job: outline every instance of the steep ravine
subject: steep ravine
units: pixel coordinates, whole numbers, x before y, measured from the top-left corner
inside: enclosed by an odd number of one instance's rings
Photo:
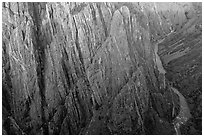
[[[202,70],[201,54],[202,44],[201,40],[202,32],[202,3],[164,3],[102,2],[2,2],[2,134],[19,135],[23,134],[32,135],[75,135],[79,134],[102,135],[171,135],[180,130],[181,134],[202,134],[202,95]],[[153,44],[162,39],[161,43]],[[188,112],[193,116],[189,118]],[[175,128],[177,124],[182,125]]]
[[[175,93],[179,96],[180,105],[180,109],[179,113],[173,121],[173,124],[177,135],[180,135],[181,134],[180,127],[181,125],[186,123],[191,116],[189,107],[188,106],[187,102],[185,98],[177,89],[172,86],[171,87],[171,88],[174,92]],[[163,76],[164,74],[164,82],[166,78],[165,79],[165,74],[166,72],[162,64],[162,62],[160,58],[157,53],[158,51],[158,44],[162,42],[163,42],[164,39],[155,44],[155,49],[154,49],[156,56],[156,63],[159,71]]]

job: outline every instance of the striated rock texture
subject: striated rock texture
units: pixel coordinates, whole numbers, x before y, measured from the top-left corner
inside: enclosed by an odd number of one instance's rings
[[[192,115],[192,119],[190,119],[184,128],[186,130],[181,130],[183,134],[201,134],[202,128],[202,6],[198,3],[192,3],[192,6],[187,8],[185,4],[185,10],[181,9],[180,13],[185,13],[182,25],[178,25],[178,30],[174,33],[170,34],[159,46],[159,53],[161,57],[165,67],[167,71],[167,78],[171,81],[174,86],[178,88],[180,92],[184,95],[187,100]]]
[[[193,117],[187,124],[182,126],[181,130],[183,134],[202,134],[202,105],[202,91],[201,62],[202,10],[201,3],[111,3],[107,2],[101,3],[68,3],[31,3],[3,2],[2,7],[2,114],[2,134],[9,134],[122,134],[176,134],[172,122],[179,112],[179,97],[171,90],[170,85],[174,84],[188,100]],[[157,40],[166,39],[159,46],[158,51],[167,72],[167,80],[163,75],[159,73],[155,60],[154,46]]]

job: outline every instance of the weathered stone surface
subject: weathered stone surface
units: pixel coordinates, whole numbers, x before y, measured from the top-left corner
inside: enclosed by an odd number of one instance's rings
[[[179,114],[179,101],[178,97],[170,88],[171,81],[182,92],[189,101],[190,107],[193,117],[188,127],[190,130],[185,134],[201,134],[201,126],[201,83],[201,37],[202,33],[201,8],[200,3],[129,3],[121,2],[113,3],[109,2],[101,3],[85,3],[87,2],[78,3],[74,2],[50,3],[3,2],[2,7],[2,78],[3,129],[3,134],[175,134],[172,120]],[[169,80],[165,80],[165,76],[159,73],[155,60],[154,43],[164,38],[166,39],[159,45],[158,51],[167,72],[166,76]],[[192,100],[196,100],[194,104]],[[185,128],[182,132],[186,132]]]
[[[202,112],[201,105],[201,99],[198,98],[201,96],[202,90],[202,83],[201,85],[202,77],[202,71],[201,73],[202,67],[202,32],[201,25],[202,27],[201,15],[201,11],[202,7],[198,3],[194,3],[190,6],[185,6],[185,8],[181,10],[185,16],[185,20],[183,24],[179,30],[175,33],[170,34],[160,45],[159,48],[160,48],[159,52],[164,63],[166,67],[167,73],[167,77],[181,92],[187,99],[190,106],[191,113],[193,117],[189,122],[188,126],[195,128],[196,131],[191,131],[196,134],[200,134],[201,130],[201,122],[195,122],[194,119],[201,119]],[[184,134],[191,134],[190,128],[188,129],[182,130]],[[190,100],[194,100],[194,103],[190,101]]]

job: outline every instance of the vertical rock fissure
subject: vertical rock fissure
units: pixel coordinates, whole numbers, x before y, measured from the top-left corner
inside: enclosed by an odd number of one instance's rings
[[[6,108],[9,113],[12,113],[12,109],[13,110],[11,106],[15,105],[12,102],[14,98],[13,99],[11,95],[14,93],[12,91],[10,96],[8,89],[9,90],[13,89],[12,88],[11,79],[9,74],[10,72],[10,64],[9,57],[7,52],[8,52],[6,48],[6,46],[2,46],[3,50],[3,56],[4,56],[2,64],[4,66],[3,68],[5,72],[4,71],[5,75],[4,77],[5,79],[7,87],[6,85],[5,87],[3,83],[2,86],[2,98],[6,97],[4,98],[6,99],[2,101],[5,101]],[[2,102],[3,107],[4,106],[4,102]]]
[[[85,70],[83,58],[82,52],[81,52],[79,40],[78,31],[75,19],[74,20],[74,16],[73,19],[75,27],[75,44],[78,52],[80,63],[82,67],[82,71],[84,74]]]
[[[97,24],[96,12],[92,3],[89,4],[91,11],[92,16],[94,23],[95,27]]]
[[[84,80],[85,84],[87,88],[86,93],[81,93],[86,95],[85,96],[88,98],[84,100],[88,100],[87,104],[85,105],[86,106],[82,105],[84,101],[78,92],[79,92],[78,90],[76,91],[77,99],[81,110],[83,115],[84,115],[82,121],[81,125],[82,127],[80,128],[83,128],[88,119],[89,119],[88,114],[92,114],[91,110],[90,109],[90,102],[88,101],[90,101],[89,97],[90,99],[90,93],[88,92],[92,92],[89,82],[88,77],[87,79],[86,73],[83,57],[80,46],[79,40],[78,31],[75,19],[74,18],[73,16],[73,20],[75,27],[75,44],[78,52],[80,63],[81,68],[80,66],[81,70],[82,68],[82,77]],[[86,109],[88,110],[85,110]]]
[[[88,78],[87,78],[85,66],[83,56],[80,46],[79,39],[78,31],[75,19],[74,20],[74,16],[73,19],[75,27],[75,36],[76,40],[75,38],[75,44],[78,52],[80,63],[80,64],[82,71],[82,77],[84,78],[86,85],[90,92],[91,90],[92,92],[90,85]]]
[[[41,45],[38,41],[39,39],[37,35],[39,34],[36,34],[36,39],[37,43],[36,45],[38,49],[34,49],[36,50],[35,56],[37,63],[36,62],[37,66],[37,69],[36,67],[37,73],[37,78],[39,89],[40,94],[41,98],[41,117],[43,125],[43,134],[48,134],[48,130],[47,123],[45,117],[45,113],[44,109],[46,105],[45,88],[45,75],[44,77],[45,72],[44,68],[45,62],[44,63],[45,59],[45,55],[43,45]]]
[[[37,9],[36,5],[33,4],[33,16],[34,24],[36,27],[36,29],[34,31],[34,38],[36,41],[36,43],[34,43],[35,58],[37,66],[36,65],[37,74],[37,78],[39,90],[40,95],[41,99],[41,108],[40,106],[41,112],[41,117],[43,133],[44,134],[46,135],[49,134],[48,126],[47,121],[45,115],[45,108],[47,104],[46,101],[45,90],[46,92],[45,85],[45,45],[42,45],[42,44],[39,37],[40,35],[40,24],[38,20],[39,20],[38,15],[39,17],[38,8]]]

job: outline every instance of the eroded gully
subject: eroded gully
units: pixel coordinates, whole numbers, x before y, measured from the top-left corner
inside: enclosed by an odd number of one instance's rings
[[[180,127],[183,123],[184,125],[191,116],[190,111],[190,110],[187,103],[185,98],[176,88],[171,86],[171,88],[174,92],[175,93],[179,96],[180,106],[180,111],[176,118],[173,121],[174,128],[175,130],[177,135],[180,135],[181,134],[180,129]],[[165,74],[166,72],[163,66],[160,58],[157,53],[158,51],[158,44],[162,42],[163,42],[164,39],[160,41],[155,44],[154,50],[156,58],[155,60],[160,74],[163,75],[164,79],[164,84],[165,82]]]

